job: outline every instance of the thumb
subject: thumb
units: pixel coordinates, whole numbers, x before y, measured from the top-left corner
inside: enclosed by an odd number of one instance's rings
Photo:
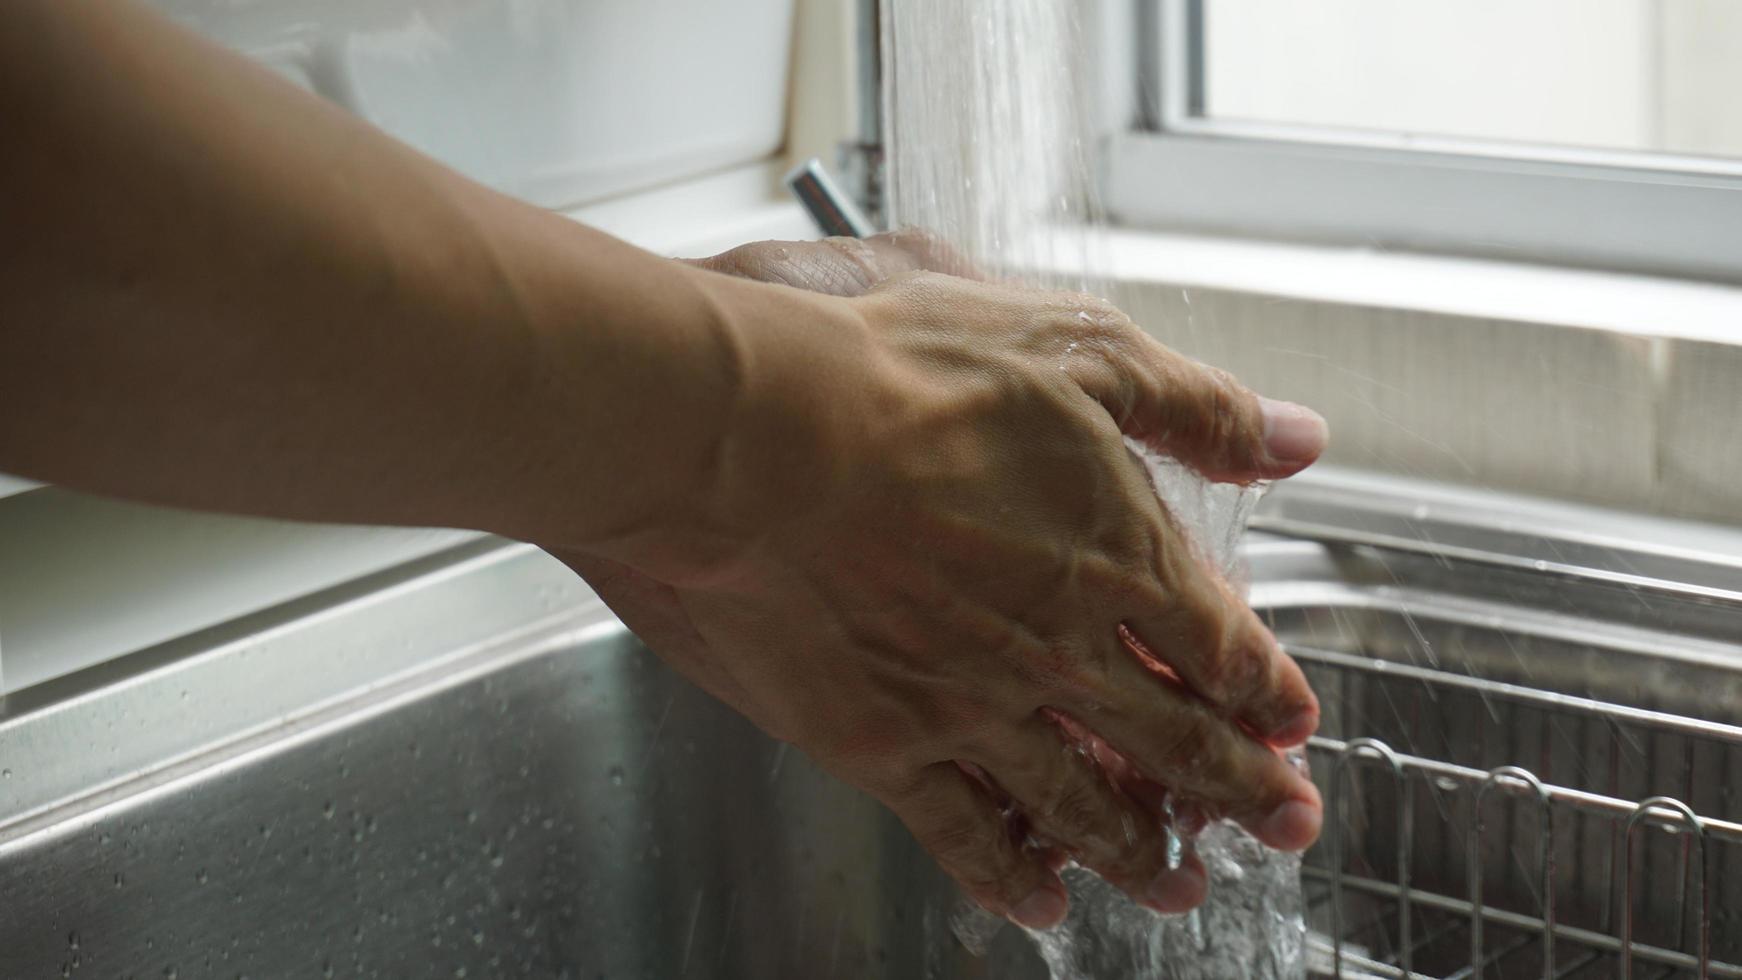
[[[1069,371],[1075,381],[1106,408],[1125,434],[1182,462],[1214,481],[1242,483],[1291,476],[1313,463],[1328,445],[1328,428],[1322,416],[1303,406],[1258,395],[1237,382],[1231,375],[1178,354],[1151,337],[1116,310],[1106,306],[1075,325],[1079,334],[1087,334]]]

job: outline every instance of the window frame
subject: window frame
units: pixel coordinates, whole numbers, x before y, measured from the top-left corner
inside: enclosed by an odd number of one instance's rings
[[[1126,0],[1113,2],[1103,40],[1128,50],[1108,52],[1109,128],[1102,195],[1109,217],[1120,224],[1185,232],[1460,255],[1742,283],[1742,160],[1546,146],[1203,118],[1201,73],[1204,0]]]

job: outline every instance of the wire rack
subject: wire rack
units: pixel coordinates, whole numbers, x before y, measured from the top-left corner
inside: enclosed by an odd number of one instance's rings
[[[1742,791],[1742,727],[1395,661],[1294,644],[1289,647],[1321,692],[1343,708],[1325,729],[1338,737],[1315,737],[1309,747],[1327,804],[1326,833],[1305,866],[1314,973],[1338,977],[1531,978],[1742,978],[1742,906],[1742,825],[1714,814],[1732,813],[1731,790]],[[1514,760],[1494,767],[1468,764],[1496,758]]]
[[[1326,806],[1326,829],[1304,863],[1310,971],[1319,976],[1602,980],[1742,978],[1742,538],[1727,530],[1533,502],[1484,491],[1379,484],[1352,477],[1289,488],[1268,500],[1253,521],[1254,601],[1319,693],[1325,716],[1308,750]]]

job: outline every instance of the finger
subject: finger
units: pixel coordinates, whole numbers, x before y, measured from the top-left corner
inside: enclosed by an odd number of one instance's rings
[[[989,910],[1030,928],[1047,929],[1062,921],[1069,905],[1066,890],[1044,851],[1024,848],[1014,837],[991,795],[952,763],[938,763],[922,769],[903,785],[881,795],[918,841],[971,898]]]
[[[890,278],[917,271],[931,271],[972,278],[983,278],[972,264],[937,236],[922,231],[906,230],[866,238],[832,237],[813,242],[772,240],[748,243],[711,257],[684,261],[720,273],[845,297],[860,296]]]
[[[907,271],[924,270],[977,281],[987,281],[991,278],[965,255],[936,233],[921,229],[907,228],[874,236],[865,240],[881,256],[890,256],[885,259],[885,269],[892,270],[905,262]],[[894,275],[895,271],[889,271],[886,275]]]
[[[1158,572],[1164,594],[1125,618],[1116,635],[1126,655],[1106,658],[1112,681],[1133,686],[1176,679],[1199,697],[1245,725],[1254,735],[1274,746],[1289,747],[1304,742],[1317,728],[1320,712],[1318,701],[1299,665],[1285,653],[1265,625],[1222,579],[1187,547],[1162,548]]]
[[[1179,683],[1272,745],[1285,748],[1304,742],[1318,726],[1319,704],[1299,665],[1283,651],[1263,622],[1194,548],[1139,472],[1124,473],[1125,490],[1137,507],[1151,514],[1153,580],[1120,590],[1109,611],[1122,617],[1120,627],[1097,637],[1110,679],[1117,685],[1144,691],[1159,683]]]
[[[1142,904],[1162,912],[1188,911],[1178,905],[1182,895],[1195,895],[1205,890],[1189,879],[1200,871],[1170,860],[1167,836],[1158,815],[1122,792],[1097,761],[1091,747],[1069,737],[1054,723],[1037,714],[1031,722],[989,747],[981,765],[1021,809],[1025,817],[1038,832]]]
[[[1092,731],[1070,716],[1061,713],[1049,712],[1068,738],[1088,746],[1101,767],[1121,790],[1153,814],[1158,815],[1182,837],[1194,837],[1207,825],[1207,818],[1198,805],[1168,791],[1166,787],[1143,776],[1125,757]]]
[[[1314,462],[1327,446],[1328,430],[1323,417],[1305,407],[1256,395],[1224,372],[1179,355],[1136,327],[1124,314],[1102,301],[1084,297],[1074,315],[1058,318],[1059,331],[1078,340],[1069,373],[1080,386],[1106,408],[1126,434],[1161,453],[1177,458],[1212,480],[1241,483],[1290,476]]]
[[[1110,676],[1114,683],[1136,687],[1149,683],[1178,683],[1238,721],[1250,734],[1273,747],[1288,748],[1303,744],[1317,729],[1321,713],[1317,698],[1299,665],[1287,655],[1250,611],[1233,605],[1223,614],[1234,618],[1233,626],[1219,627],[1203,620],[1185,623],[1179,609],[1133,617],[1116,634],[1126,656],[1109,658]],[[1168,637],[1166,644],[1150,643],[1145,637]]]
[[[817,242],[771,240],[748,243],[711,257],[688,261],[693,264],[719,273],[811,291],[846,297],[861,295],[892,274],[881,268],[878,254],[866,243],[850,238],[835,238]]]
[[[1284,850],[1302,850],[1316,840],[1322,820],[1322,803],[1315,787],[1276,750],[1254,739],[1188,691],[1157,683],[1133,687],[1109,682],[1096,703],[1076,709],[1079,717],[1092,717],[1095,732],[1126,758],[1144,777],[1172,788],[1177,794],[1200,803],[1211,813],[1234,819],[1265,844]]]
[[[1097,735],[1067,716],[1058,715],[1059,724],[1074,738],[1091,747],[1094,757],[1120,790],[1161,821],[1162,826],[1170,827],[1183,848],[1178,864],[1180,872],[1157,880],[1149,906],[1163,913],[1176,913],[1188,911],[1202,904],[1208,893],[1208,876],[1201,860],[1188,843],[1207,827],[1208,819],[1200,806],[1171,792],[1163,785],[1143,777],[1128,760]]]

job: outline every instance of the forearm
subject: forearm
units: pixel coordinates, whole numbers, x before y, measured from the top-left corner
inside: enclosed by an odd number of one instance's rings
[[[735,383],[716,277],[664,260],[477,186],[260,69],[127,4],[81,0],[14,0],[0,16],[0,112],[14,150],[0,157],[0,470],[135,499],[294,518],[470,526],[530,536],[563,512],[564,536],[609,535],[638,520],[660,491],[707,467]],[[646,457],[655,439],[664,473],[623,465]],[[525,493],[534,484],[563,490],[561,502]]]

